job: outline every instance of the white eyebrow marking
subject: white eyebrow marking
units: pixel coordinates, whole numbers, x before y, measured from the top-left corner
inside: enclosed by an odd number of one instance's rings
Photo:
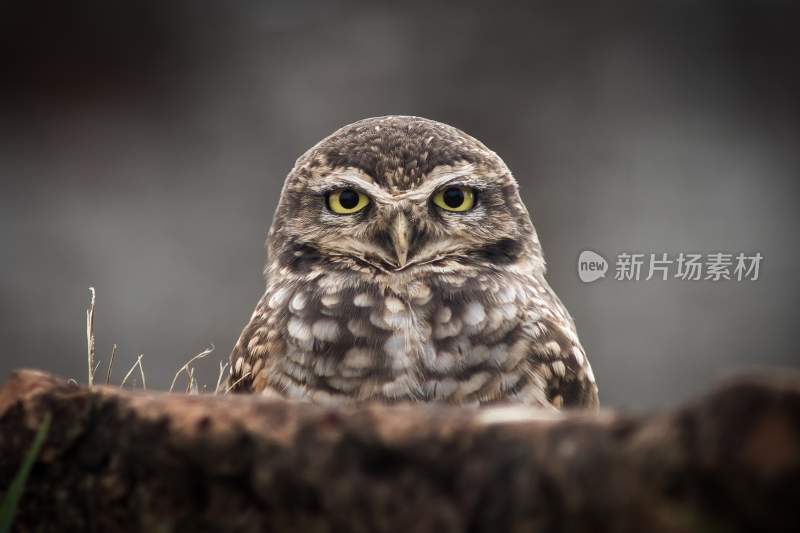
[[[322,191],[331,187],[331,185],[338,186],[342,186],[351,185],[362,190],[374,199],[379,199],[385,201],[391,201],[392,196],[390,194],[374,184],[373,178],[365,172],[355,167],[347,167],[333,170],[312,183],[311,189],[317,191]]]
[[[440,165],[431,170],[427,175],[428,180],[439,180],[442,178],[450,178],[465,174],[472,174],[475,170],[475,165],[471,163],[461,163],[456,165]]]
[[[416,188],[399,194],[392,194],[374,183],[374,179],[365,172],[355,167],[340,168],[327,173],[312,185],[313,190],[321,191],[333,185],[351,185],[362,190],[375,201],[386,204],[391,204],[404,200],[423,200],[427,198],[444,184],[457,178],[471,176],[476,170],[475,165],[471,163],[464,163],[456,165],[442,165],[435,168],[426,175],[426,181]]]

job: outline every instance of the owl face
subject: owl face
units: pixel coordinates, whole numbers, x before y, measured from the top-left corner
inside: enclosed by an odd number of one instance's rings
[[[534,230],[526,210],[519,197],[517,184],[502,161],[478,141],[453,128],[427,120],[408,117],[385,117],[355,123],[325,139],[301,158],[287,180],[269,239],[270,254],[282,266],[297,270],[321,263],[334,268],[364,271],[374,270],[387,274],[435,269],[440,262],[457,260],[463,264],[491,264],[497,266],[514,263],[521,256],[541,258]]]

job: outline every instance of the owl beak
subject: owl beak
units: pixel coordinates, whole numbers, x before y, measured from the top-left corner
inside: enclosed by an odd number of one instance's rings
[[[392,223],[390,229],[390,234],[396,256],[398,269],[404,267],[407,262],[408,252],[411,233],[411,227],[405,214],[401,212],[397,214]]]

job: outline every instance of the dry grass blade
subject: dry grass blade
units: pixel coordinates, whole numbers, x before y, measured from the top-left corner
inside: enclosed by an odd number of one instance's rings
[[[193,387],[194,381],[194,367],[190,367],[188,373],[188,380],[187,387],[185,391],[187,394],[191,393]]]
[[[109,384],[113,365],[114,359],[115,354],[117,350],[117,346],[118,345],[114,344],[112,350],[107,371],[105,383],[107,385]]]
[[[89,290],[91,294],[90,307],[86,311],[87,321],[87,346],[88,368],[88,384],[91,388],[94,382],[94,372],[96,368],[94,363],[95,353],[94,322],[94,316],[96,297],[96,293],[94,287],[90,287]]]
[[[213,394],[219,394],[221,389],[225,371],[229,364],[228,362],[224,362],[220,361],[220,368],[218,377],[215,388]]]
[[[173,379],[170,387],[169,392],[173,392],[177,380],[181,373],[186,372],[189,377],[189,383],[190,387],[193,377],[193,371],[190,371],[190,365],[197,360],[204,358],[213,352],[215,348],[214,344],[211,344],[211,346],[203,351],[194,356],[177,371]]]
[[[226,389],[224,394],[228,394],[237,385],[243,380],[251,375],[251,371],[250,373],[249,371],[243,375],[237,380],[228,387]]]
[[[94,287],[89,287],[91,297],[88,309],[86,309],[86,328],[87,350],[88,383],[90,387],[94,385],[97,371],[101,365],[101,361],[96,362],[94,322],[96,303],[96,291]],[[200,388],[199,384],[195,377],[195,373],[192,364],[196,361],[204,358],[214,351],[216,346],[212,343],[210,347],[195,355],[175,373],[168,392],[173,392],[177,381],[180,375],[185,372],[188,378],[186,393],[199,394]],[[143,355],[139,355],[136,361],[127,372],[119,386],[123,388],[138,366],[143,388],[147,390],[146,377],[142,363]],[[110,383],[115,357],[118,347],[114,343],[110,356],[105,379],[106,386]],[[228,364],[220,362],[220,371],[213,394],[219,394],[224,388],[223,376]],[[134,376],[133,382],[135,389],[137,380]],[[70,381],[78,384],[75,380]],[[203,386],[204,392],[207,387]]]
[[[123,388],[128,379],[138,365],[141,370],[141,362],[143,355],[144,354],[140,354],[137,359],[137,360],[132,366],[127,373],[123,379],[120,385],[120,388]]]
[[[142,387],[145,391],[147,389],[146,382],[145,374],[143,370],[142,359],[142,358],[141,354],[137,362],[139,367],[141,377],[142,381]]]

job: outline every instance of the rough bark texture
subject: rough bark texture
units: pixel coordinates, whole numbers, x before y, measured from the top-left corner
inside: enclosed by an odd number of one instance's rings
[[[748,377],[732,381],[707,397],[672,412],[642,416],[626,416],[609,412],[550,415],[517,407],[486,411],[440,406],[330,408],[241,396],[194,396],[128,392],[106,387],[87,389],[37,371],[16,372],[0,391],[0,490],[10,481],[45,414],[52,413],[54,422],[42,453],[31,475],[15,525],[19,531],[371,531],[400,532],[559,531],[580,532],[798,531],[800,483],[800,378],[795,375]]]

